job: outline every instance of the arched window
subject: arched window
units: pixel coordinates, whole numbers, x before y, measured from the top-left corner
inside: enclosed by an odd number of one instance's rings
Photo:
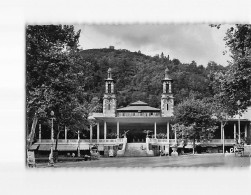
[[[111,84],[109,82],[108,87],[108,93],[111,93]]]
[[[111,108],[111,105],[109,103],[108,105],[108,110],[112,109]]]
[[[166,104],[166,110],[168,110],[168,104]]]
[[[170,92],[169,91],[169,83],[166,83],[166,93]]]

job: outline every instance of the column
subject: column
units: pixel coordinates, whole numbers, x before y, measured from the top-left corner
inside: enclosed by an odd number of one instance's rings
[[[236,123],[234,123],[234,140],[236,140]]]
[[[221,140],[223,140],[223,130],[222,132],[223,123],[221,122],[220,130],[221,132]]]
[[[92,139],[93,129],[92,125],[90,125],[90,143],[92,143]]]
[[[175,129],[175,142],[177,145],[177,134]]]
[[[238,121],[238,143],[240,143],[241,142],[241,131],[240,131],[240,118],[239,118],[239,121]],[[240,116],[239,116],[240,117]]]
[[[154,124],[154,134],[156,140],[157,129],[156,128],[156,121]]]
[[[106,121],[104,121],[104,139],[106,143],[106,138],[107,126]]]
[[[167,122],[167,141],[169,145],[169,129],[170,131],[169,126],[169,122]]]
[[[117,140],[119,137],[119,121],[117,121]]]
[[[78,135],[78,143],[80,140],[80,134],[79,129],[77,133]]]
[[[54,141],[54,136],[53,123],[53,119],[52,117],[52,121],[51,132],[51,140],[53,144]]]
[[[39,124],[39,142],[41,142],[41,124]]]
[[[78,157],[80,157],[80,134],[79,129],[77,133],[78,133]]]
[[[67,129],[65,125],[65,140],[67,143]]]
[[[97,126],[97,143],[99,143],[99,135],[100,131],[99,133],[100,129],[100,126],[98,121]]]
[[[224,130],[224,126],[222,126],[222,135],[223,141],[222,139],[223,143],[223,155],[225,152],[225,139]]]
[[[245,128],[245,138],[247,138],[247,131],[248,127],[246,123]]]

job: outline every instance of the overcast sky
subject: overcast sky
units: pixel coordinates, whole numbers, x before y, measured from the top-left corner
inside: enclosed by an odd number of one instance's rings
[[[217,63],[225,66],[230,59],[229,55],[223,55],[223,51],[226,50],[225,43],[223,39],[225,35],[228,25],[224,25],[220,29],[212,28],[207,24],[165,24],[167,25],[159,24],[135,24],[131,25],[75,25],[76,30],[81,28],[80,45],[83,49],[102,48],[108,48],[110,45],[115,46],[115,49],[126,49],[134,52],[139,50],[144,54],[153,56],[162,52],[163,52],[165,56],[169,55],[170,59],[177,58],[184,63],[190,63],[193,59],[198,63],[196,64],[206,66],[209,61],[214,61]]]

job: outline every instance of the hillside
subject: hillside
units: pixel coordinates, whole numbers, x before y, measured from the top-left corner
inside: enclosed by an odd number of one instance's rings
[[[164,69],[169,68],[171,77],[174,81],[173,86],[173,91],[175,99],[175,104],[179,103],[191,93],[201,98],[205,97],[209,97],[213,95],[210,86],[209,73],[219,69],[224,69],[224,67],[213,62],[209,62],[206,68],[201,65],[198,66],[194,60],[189,64],[183,64],[177,59],[170,59],[162,54],[159,56],[150,57],[139,52],[131,52],[127,50],[105,49],[91,49],[80,51],[81,59],[86,77],[88,81],[85,87],[85,89],[90,99],[96,96],[99,97],[101,102],[104,91],[104,80],[107,76],[107,71],[109,67],[111,67],[114,80],[115,80],[115,88],[119,107],[125,106],[134,101],[141,100],[147,102],[151,106],[156,107],[160,107],[160,96],[162,92],[162,88],[161,81],[164,76]]]

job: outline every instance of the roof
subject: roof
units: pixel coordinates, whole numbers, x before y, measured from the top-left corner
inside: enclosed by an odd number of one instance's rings
[[[138,102],[131,103],[130,106],[129,106],[122,108],[116,110],[118,111],[160,111],[160,109],[148,106],[148,104],[144,102],[140,101],[136,101]]]
[[[51,149],[51,144],[43,144],[45,145],[41,144],[38,149],[40,151],[50,151]],[[53,147],[53,149],[54,149],[54,148]]]
[[[129,105],[133,106],[137,106],[135,105],[139,106],[143,106],[148,105],[148,104],[142,101],[136,101],[138,102],[134,102]]]
[[[57,146],[57,150],[62,151],[73,151],[77,150],[78,145],[76,144],[68,145],[70,144],[65,144],[61,145],[61,144]]]

